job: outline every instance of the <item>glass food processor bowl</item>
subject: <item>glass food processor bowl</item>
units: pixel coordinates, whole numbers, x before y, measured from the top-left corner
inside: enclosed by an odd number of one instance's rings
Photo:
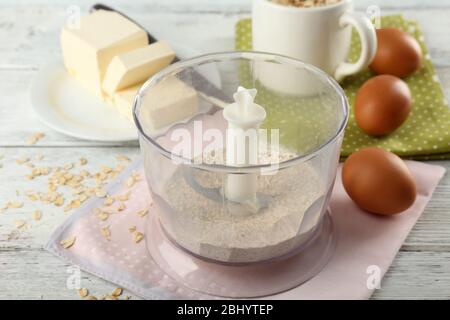
[[[151,194],[158,227],[167,238],[179,248],[200,259],[225,265],[245,265],[284,259],[307,249],[314,239],[333,229],[323,227],[328,216],[326,212],[338,165],[340,148],[348,115],[348,103],[342,89],[333,79],[318,68],[294,59],[274,54],[254,52],[224,52],[205,55],[176,63],[159,72],[143,85],[135,99],[134,118],[138,130],[146,177]],[[256,125],[257,136],[246,136],[241,144],[234,149],[236,154],[245,154],[243,163],[229,162],[230,149],[228,130],[232,125],[224,116],[224,108],[238,101],[236,95],[240,86],[249,89],[255,103],[265,109],[264,119]],[[236,120],[243,119],[249,114],[241,107],[243,113]],[[258,150],[248,147],[252,137]],[[248,161],[251,152],[257,158]]]

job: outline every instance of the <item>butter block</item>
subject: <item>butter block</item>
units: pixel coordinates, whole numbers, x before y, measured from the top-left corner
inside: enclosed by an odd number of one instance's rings
[[[122,116],[126,118],[131,121],[135,121],[133,119],[132,110],[135,97],[138,91],[142,84],[142,83],[133,86],[116,92],[113,97],[113,103]]]
[[[184,120],[194,115],[198,112],[199,104],[197,91],[192,88],[180,80],[174,78],[170,78],[159,83],[147,92],[142,101],[139,117],[144,129],[151,133]],[[132,121],[132,108],[135,96],[140,86],[140,85],[135,86],[121,91],[116,92],[114,96],[114,104],[121,114]]]
[[[62,53],[65,66],[69,74],[76,78],[79,82],[91,92],[99,97],[103,97],[102,84],[108,65],[115,56],[139,48],[148,46],[148,39],[145,31],[133,23],[116,12],[101,10],[97,10],[90,14],[82,17],[78,28],[66,26],[62,30],[60,38]]]
[[[194,115],[198,110],[199,104],[197,92],[191,87],[186,84],[182,81],[175,78],[169,78],[159,83],[149,91],[147,93],[143,100],[140,117],[145,128],[152,132],[186,119]]]
[[[158,42],[148,46],[124,53],[113,58],[107,69],[102,88],[108,95],[112,96],[117,91],[129,87],[146,80],[153,75],[171,63],[175,57],[175,53],[167,42]]]

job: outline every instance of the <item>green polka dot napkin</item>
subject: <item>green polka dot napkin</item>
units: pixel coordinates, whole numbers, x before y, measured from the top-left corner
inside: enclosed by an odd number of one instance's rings
[[[354,120],[353,107],[356,93],[359,87],[374,74],[368,70],[345,79],[341,84],[345,91],[352,109],[342,148],[341,155],[345,157],[362,147],[371,146],[379,146],[406,158],[423,159],[450,159],[450,111],[432,63],[419,26],[417,22],[408,20],[399,15],[381,17],[382,27],[395,27],[411,34],[418,40],[422,48],[424,56],[422,68],[412,75],[405,79],[412,93],[413,101],[412,111],[406,122],[392,134],[381,138],[372,137],[361,131]],[[252,50],[251,27],[251,19],[239,20],[236,26],[236,50]],[[349,61],[354,61],[358,58],[361,49],[358,35],[354,31],[349,56]]]

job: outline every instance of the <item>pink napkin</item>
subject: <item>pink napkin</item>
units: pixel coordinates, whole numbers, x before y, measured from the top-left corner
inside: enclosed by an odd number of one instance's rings
[[[145,217],[141,217],[137,212],[150,206],[152,201],[145,181],[141,162],[137,161],[124,171],[107,189],[109,195],[119,195],[131,191],[124,210],[109,216],[107,220],[103,221],[93,213],[95,207],[102,207],[104,199],[91,199],[70,216],[67,221],[54,232],[45,248],[68,262],[78,265],[84,270],[121,286],[147,299],[187,298],[185,299],[212,298],[180,285],[167,276],[155,263],[147,252],[144,239],[137,244],[128,227],[136,226],[137,231],[145,233],[145,223],[152,210]],[[408,234],[422,213],[434,190],[445,173],[445,169],[439,166],[417,162],[406,161],[417,182],[418,196],[414,205],[403,214],[390,217],[381,217],[364,212],[354,205],[343,189],[339,170],[330,205],[330,210],[338,235],[336,251],[328,264],[317,276],[300,286],[283,293],[269,297],[269,299],[368,299],[389,267]],[[130,189],[122,183],[135,171],[142,178]],[[72,247],[65,249],[61,247],[60,241],[74,236],[76,240]],[[101,228],[108,226],[111,234],[109,241],[101,232]],[[116,210],[117,202],[109,208]]]

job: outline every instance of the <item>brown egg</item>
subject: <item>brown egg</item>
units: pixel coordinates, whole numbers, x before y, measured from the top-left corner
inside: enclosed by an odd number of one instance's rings
[[[407,118],[411,110],[411,94],[407,84],[400,79],[396,77],[388,75],[381,75],[372,78],[365,82],[362,87],[358,90],[355,102],[355,118],[356,122],[361,129],[369,135],[380,136],[388,134],[392,132],[402,125]]]
[[[380,148],[368,147],[354,153],[345,161],[342,172],[342,179],[344,187],[349,196],[359,207],[372,213],[383,215],[391,215],[400,213],[406,210],[414,203],[416,196],[416,186],[415,181],[406,165],[401,158],[394,154]]]
[[[422,57],[421,47],[414,37],[403,31],[393,28],[385,28],[376,30],[377,38],[377,51],[373,61],[369,66],[370,69],[377,74],[389,74],[402,78],[411,74],[420,68]]]

